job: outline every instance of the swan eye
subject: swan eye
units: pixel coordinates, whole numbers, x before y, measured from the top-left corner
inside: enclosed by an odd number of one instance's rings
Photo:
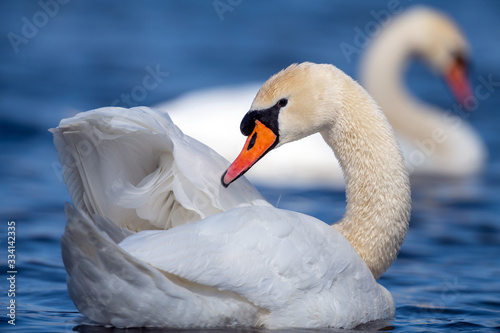
[[[452,57],[457,64],[462,68],[467,69],[468,67],[468,62],[469,64],[467,57],[465,53],[460,51],[452,51],[451,53]]]
[[[286,106],[288,102],[288,100],[286,99],[281,99],[277,102],[277,106],[281,108],[282,107]]]

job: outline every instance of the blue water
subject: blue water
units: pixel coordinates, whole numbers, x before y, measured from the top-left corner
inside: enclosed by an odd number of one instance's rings
[[[219,16],[211,1],[107,1],[66,1],[56,7],[51,0],[40,1],[51,5],[48,16],[38,1],[3,1],[0,8],[0,301],[0,331],[41,332],[110,332],[115,330],[84,325],[67,293],[59,243],[65,224],[63,204],[70,200],[65,185],[61,179],[58,161],[48,128],[57,126],[59,120],[76,112],[108,105],[155,104],[194,89],[263,80],[292,62],[308,61],[332,63],[356,78],[359,53],[346,58],[339,46],[342,42],[354,44],[356,26],[362,29],[373,19],[371,12],[385,10],[395,1],[230,1],[226,11]],[[397,308],[395,317],[385,329],[402,332],[433,331],[500,331],[500,155],[499,151],[500,93],[496,87],[490,96],[479,102],[478,110],[466,118],[485,140],[490,155],[485,170],[476,177],[464,179],[412,179],[413,208],[410,229],[398,259],[379,281],[393,293]],[[441,1],[438,5],[458,22],[470,40],[473,56],[472,85],[478,87],[478,76],[491,77],[496,82],[500,81],[500,4],[496,1]],[[344,192],[317,188],[299,190],[262,188],[263,195],[280,207],[301,211],[332,223],[342,216],[345,204]],[[455,102],[441,80],[421,66],[415,65],[409,68],[407,81],[414,93],[424,100],[447,110]],[[16,298],[8,297],[7,266],[7,224],[10,220],[16,222]],[[160,71],[156,87],[143,94],[128,102],[121,99],[122,94],[131,94],[149,72],[147,68]],[[9,325],[6,306],[12,298],[16,303],[16,326]],[[409,8],[420,1],[399,1],[397,8]],[[30,31],[26,21],[39,25]]]

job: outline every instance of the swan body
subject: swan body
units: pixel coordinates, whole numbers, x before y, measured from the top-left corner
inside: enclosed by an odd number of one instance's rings
[[[392,19],[372,41],[365,53],[360,68],[360,81],[381,107],[398,136],[409,172],[416,175],[465,176],[478,172],[483,166],[486,154],[484,144],[478,135],[463,117],[417,101],[404,89],[402,74],[408,61],[416,56],[422,57],[434,71],[446,78],[458,101],[463,102],[471,93],[464,70],[452,79],[449,74],[450,68],[467,57],[469,52],[465,38],[456,25],[446,16],[435,10],[423,7],[416,7]],[[191,136],[207,144],[228,160],[237,153],[233,144],[240,137],[235,126],[239,121],[234,110],[245,110],[252,100],[259,87],[256,83],[232,87],[220,87],[189,93],[169,102],[161,103],[158,107],[168,111],[175,123]],[[247,176],[254,183],[279,186],[328,186],[336,188],[344,186],[342,171],[337,161],[328,153],[329,148],[319,134],[314,134],[296,143],[295,147],[286,146],[271,153],[248,172]],[[218,120],[214,126],[208,126],[214,119]],[[217,133],[228,132],[223,136]],[[226,130],[232,127],[233,131]]]
[[[375,319],[392,317],[395,311],[392,297],[388,291],[377,283],[361,258],[343,236],[328,225],[309,216],[265,206],[241,207],[166,231],[160,230],[142,231],[126,238],[118,244],[103,231],[98,229],[93,221],[67,205],[68,226],[62,241],[63,257],[68,274],[68,290],[78,310],[95,322],[120,327],[181,327],[263,326],[269,328],[300,327],[352,327]]]
[[[144,108],[130,110],[109,108],[84,113],[63,122],[54,130],[56,145],[64,165],[66,155],[75,155],[77,160],[86,153],[75,142],[64,137],[98,128],[108,142],[95,141],[87,156],[108,147],[112,164],[122,160],[124,168],[135,169],[136,165],[127,163],[128,151],[134,152],[137,143],[142,159],[133,163],[147,163],[152,158],[154,167],[147,169],[128,186],[126,177],[119,177],[104,188],[91,188],[81,185],[90,174],[103,171],[94,165],[109,164],[107,154],[98,154],[73,172],[70,166],[66,179],[77,208],[67,205],[68,222],[62,241],[63,260],[68,273],[68,290],[78,310],[97,323],[117,326],[196,327],[247,326],[273,328],[302,327],[335,327],[352,328],[369,321],[392,318],[395,308],[391,294],[376,281],[395,259],[407,231],[410,205],[408,174],[393,133],[381,110],[362,88],[334,66],[304,63],[291,66],[272,77],[262,86],[241,124],[241,130],[248,138],[242,153],[229,167],[213,151],[181,133],[166,115]],[[343,219],[332,227],[312,217],[272,207],[258,195],[242,176],[250,167],[271,150],[307,136],[318,131],[335,153],[346,175],[347,208]],[[165,223],[139,215],[138,208],[115,194],[122,193],[129,199],[135,194],[171,192],[167,185],[155,192],[153,184],[167,182],[159,175],[172,168],[169,178],[177,179],[179,173],[202,172],[204,160],[219,179],[214,182],[208,175],[197,183],[185,179],[177,186],[208,190],[209,204],[197,204],[195,199],[176,194],[175,198],[183,208],[191,205],[199,217]],[[97,197],[107,202],[109,194],[112,199],[108,204],[127,203],[127,224],[112,219],[122,215],[107,214],[105,209],[95,209]],[[150,215],[171,218],[161,205],[149,205]],[[166,144],[155,143],[152,155],[147,148],[150,134]],[[187,164],[175,162],[177,147],[182,152],[180,157],[198,161]],[[114,118],[100,127],[100,119]],[[229,205],[213,205],[227,200]],[[139,200],[139,209],[147,200]]]

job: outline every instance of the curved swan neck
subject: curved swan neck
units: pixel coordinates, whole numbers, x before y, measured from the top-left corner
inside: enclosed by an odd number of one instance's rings
[[[427,108],[410,95],[410,94],[405,88],[402,76],[407,64],[408,59],[415,53],[415,47],[412,41],[416,38],[410,34],[415,31],[413,26],[407,27],[408,22],[402,22],[400,20],[381,33],[379,37],[373,41],[372,45],[367,49],[360,68],[360,78],[363,85],[373,98],[379,103],[391,124],[399,131],[411,137],[420,137],[417,129],[422,127],[416,125],[427,118],[421,116],[421,110]],[[429,122],[428,126],[432,126],[432,122]]]
[[[425,153],[424,159],[409,160],[411,166],[419,167],[417,172],[439,174],[448,176],[473,174],[481,168],[486,154],[482,141],[468,124],[462,120],[460,116],[418,101],[406,90],[402,76],[407,62],[418,53],[436,70],[443,72],[445,55],[453,48],[467,53],[467,43],[458,29],[446,16],[435,11],[423,7],[413,9],[395,19],[373,41],[365,53],[360,70],[360,77],[364,87],[377,102],[398,134],[408,142],[418,157]]]
[[[385,117],[376,104],[364,90],[347,76],[345,90],[338,94],[342,98],[334,105],[343,109],[341,118],[336,119],[330,127],[321,132],[322,136],[335,152],[345,174],[347,203],[346,212],[342,220],[333,226],[347,238],[363,259],[372,272],[375,278],[379,278],[388,268],[396,257],[407,231],[410,207],[410,194],[408,174],[399,148],[394,135]]]
[[[346,184],[347,205],[344,217],[335,227],[347,238],[365,262],[375,278],[380,277],[392,263],[396,257],[407,231],[410,207],[410,195],[408,174],[393,132],[386,118],[375,102],[362,87],[340,70],[332,65],[307,63],[294,64],[271,77],[260,89],[252,105],[252,109],[261,110],[263,116],[275,115],[269,111],[278,108],[279,146],[308,136],[318,131],[334,151],[344,172]],[[283,106],[279,106],[279,101],[284,98],[288,102]]]
[[[440,112],[432,107],[416,100],[405,87],[402,75],[410,59],[418,54],[422,54],[431,47],[425,41],[429,40],[433,30],[429,27],[436,18],[436,14],[424,8],[419,8],[397,18],[376,38],[366,51],[360,69],[360,79],[365,88],[381,107],[391,124],[398,133],[410,138],[422,140],[432,135],[432,131],[438,126],[442,128],[450,128],[450,122],[443,121]]]

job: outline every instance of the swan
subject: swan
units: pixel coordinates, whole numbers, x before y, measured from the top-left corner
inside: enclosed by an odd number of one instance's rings
[[[251,103],[262,83],[256,83],[232,87],[217,87],[188,93],[171,101],[160,104],[154,107],[167,111],[174,122],[180,126],[185,133],[211,147],[228,160],[238,153],[238,147],[231,142],[237,142],[241,135],[237,126],[241,120],[239,114],[233,110],[245,110]],[[318,133],[297,142],[294,147],[286,146],[274,152],[273,155],[263,160],[252,168],[246,175],[249,180],[260,185],[279,187],[321,187],[340,188],[344,187],[342,171],[335,157],[330,153],[330,149]],[[214,125],[214,119],[218,120]]]
[[[443,76],[458,101],[463,103],[471,93],[464,67],[469,53],[466,39],[453,21],[441,12],[425,7],[415,7],[391,19],[372,40],[362,58],[359,77],[362,84],[381,107],[398,136],[410,173],[416,175],[454,176],[459,177],[473,174],[481,170],[486,156],[484,144],[472,127],[466,122],[465,118],[415,100],[404,88],[402,74],[408,61],[417,55],[422,57],[431,68]],[[191,136],[207,144],[228,160],[238,152],[232,142],[237,140],[239,133],[234,125],[240,121],[232,110],[244,110],[252,100],[261,85],[252,83],[238,86],[213,88],[188,93],[170,102],[161,103],[158,107],[168,111],[175,123]],[[284,187],[329,185],[334,188],[343,187],[343,175],[337,160],[328,154],[329,148],[318,133],[296,143],[296,147],[285,146],[252,168],[247,175],[253,183]],[[213,123],[213,119],[218,119],[219,128],[205,126]],[[213,134],[227,132],[225,136]]]
[[[382,111],[362,87],[335,66],[326,64],[303,63],[292,65],[271,77],[259,90],[241,124],[241,132],[248,137],[241,153],[232,164],[219,162],[222,158],[205,146],[182,134],[164,113],[145,108],[131,109],[107,108],[83,113],[61,123],[54,131],[61,162],[85,159],[68,167],[66,179],[76,207],[66,206],[68,221],[61,243],[69,293],[79,311],[95,322],[118,327],[202,327],[245,326],[270,328],[309,327],[333,327],[352,328],[371,321],[392,318],[396,309],[391,294],[376,281],[394,261],[407,231],[410,207],[410,194],[408,173],[394,135]],[[242,175],[266,154],[272,154],[286,144],[308,136],[318,131],[335,153],[345,173],[347,203],[345,216],[332,227],[310,216],[273,207],[258,195]],[[192,217],[188,223],[165,223],[137,213],[148,201],[144,194],[175,193],[174,199],[162,198],[148,207],[167,218]],[[121,215],[127,222],[114,221],[113,213],[103,217],[95,208],[79,209],[93,202],[92,207],[100,205],[90,195],[116,206],[122,205],[130,209]],[[182,196],[193,191],[208,190],[208,201],[185,213],[173,214],[162,210],[176,208],[175,197],[187,208],[197,200]],[[236,207],[216,214],[215,202],[230,200]],[[209,206],[204,215],[192,222],[200,207]],[[99,180],[98,187],[84,185],[92,176]],[[141,226],[152,229],[151,224],[158,230],[129,230]],[[180,191],[172,190],[169,184],[177,182]],[[129,152],[133,155],[130,164],[126,161]],[[242,192],[253,201],[245,202]],[[74,191],[86,191],[84,196]],[[140,165],[150,166],[143,170]]]
[[[454,22],[443,13],[426,7],[416,7],[395,18],[371,43],[365,53],[360,66],[360,79],[364,87],[380,105],[404,146],[405,157],[410,172],[427,175],[448,176],[466,176],[479,172],[484,164],[486,154],[486,150],[483,142],[471,126],[460,115],[425,104],[412,97],[405,89],[401,75],[408,60],[416,56],[421,57],[433,71],[442,76],[460,105],[467,106],[467,97],[474,96],[466,76],[469,49],[466,39]]]

